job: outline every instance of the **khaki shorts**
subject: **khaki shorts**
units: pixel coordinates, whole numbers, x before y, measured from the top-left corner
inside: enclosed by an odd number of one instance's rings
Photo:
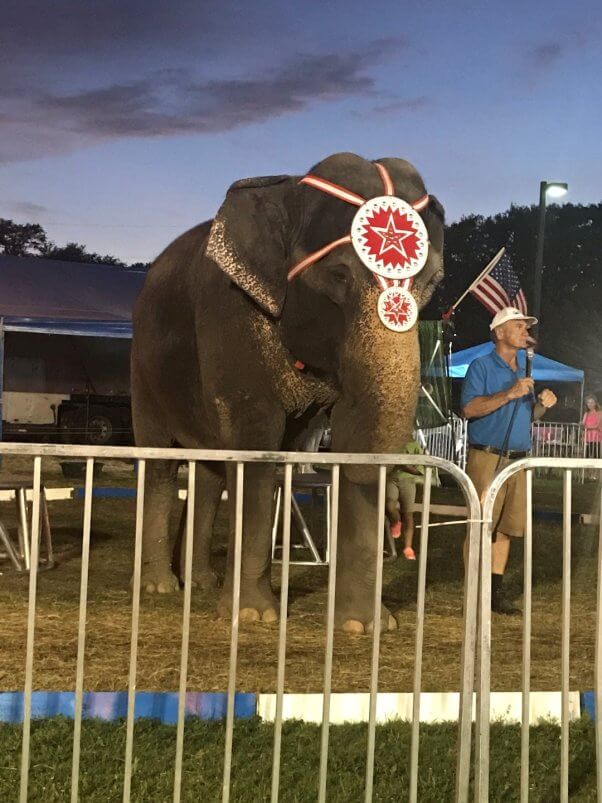
[[[494,539],[497,531],[513,537],[523,537],[525,525],[526,505],[526,488],[525,471],[520,471],[513,475],[502,487],[498,493],[493,512],[493,529]],[[478,495],[482,502],[486,490],[493,479],[499,459],[498,455],[480,450],[469,449],[466,472],[474,484]],[[501,457],[500,464],[500,470],[513,461]]]

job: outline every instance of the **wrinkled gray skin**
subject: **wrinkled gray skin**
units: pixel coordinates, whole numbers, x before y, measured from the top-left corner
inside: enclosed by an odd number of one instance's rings
[[[418,327],[402,335],[385,329],[375,309],[380,290],[371,272],[359,261],[351,244],[339,247],[288,284],[287,270],[309,253],[349,233],[356,207],[298,182],[299,177],[279,176],[239,181],[231,187],[214,221],[199,225],[179,237],[153,263],[135,307],[132,355],[132,398],[135,435],[138,446],[278,450],[290,443],[303,420],[325,406],[332,405],[332,449],[339,452],[400,453],[412,432],[419,379]],[[341,472],[336,624],[347,632],[371,630],[377,535],[376,473],[375,469],[344,467]],[[241,602],[241,619],[275,621],[279,606],[270,586],[271,519],[274,477],[273,466],[247,465],[245,475]],[[173,461],[147,462],[142,588],[163,593],[179,588],[171,567],[173,549],[167,526],[175,497],[177,465]],[[225,479],[234,513],[234,467],[197,466],[193,580],[205,587],[215,583],[209,560],[211,530]],[[348,152],[330,156],[309,171],[368,198],[384,194],[382,181],[374,164]],[[429,262],[415,280],[413,294],[422,308],[442,276],[443,210],[435,198],[421,214],[430,234]],[[412,203],[427,191],[416,169],[403,159],[379,159],[388,169],[398,196]],[[220,615],[229,615],[231,603],[232,548],[218,609]],[[383,608],[382,628],[395,627],[395,619]],[[306,373],[294,367],[295,358],[306,363]]]

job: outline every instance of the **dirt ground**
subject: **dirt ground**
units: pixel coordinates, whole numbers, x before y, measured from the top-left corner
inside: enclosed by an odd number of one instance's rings
[[[130,580],[133,555],[135,501],[128,499],[94,499],[93,508],[84,688],[88,690],[121,690],[127,687],[131,624]],[[39,574],[35,643],[34,689],[65,690],[74,688],[75,678],[83,501],[51,501],[50,516],[58,562],[56,569]],[[462,620],[462,526],[432,528],[429,538],[424,646],[423,691],[457,690],[459,685]],[[534,559],[532,665],[532,687],[535,691],[560,689],[562,534],[560,521],[537,519],[534,528]],[[327,567],[291,567],[290,608],[287,630],[286,691],[320,692],[323,685]],[[183,594],[168,596],[142,596],[137,686],[141,690],[174,690],[178,688]],[[593,689],[597,531],[592,525],[573,525],[571,621],[571,689]],[[413,680],[417,565],[401,559],[385,565],[384,601],[398,618],[399,629],[382,637],[379,682],[380,691],[411,691]],[[226,689],[230,638],[229,622],[216,619],[212,595],[193,593],[188,684],[189,690],[222,690]],[[0,565],[0,690],[19,690],[24,682],[28,577],[16,574],[5,560]],[[276,682],[277,625],[243,624],[240,630],[237,684],[239,691],[274,691]],[[520,690],[522,617],[492,617],[492,689]],[[336,635],[332,681],[334,691],[368,691],[371,638]],[[561,510],[561,482],[551,477],[536,482],[535,505],[539,510]],[[105,465],[95,485],[134,487],[135,477],[131,464]],[[595,481],[573,487],[573,511],[590,513],[600,486]],[[522,550],[515,544],[507,573],[507,585],[520,603],[522,580]],[[32,459],[4,458],[0,481],[31,476]],[[222,572],[225,561],[225,509],[219,513],[214,554],[215,567]],[[47,487],[68,487],[56,460],[44,459],[42,476]],[[459,492],[451,487],[434,489],[433,502],[460,502]],[[15,527],[13,504],[0,503],[0,517],[8,527]],[[274,588],[279,589],[279,567],[273,567]]]

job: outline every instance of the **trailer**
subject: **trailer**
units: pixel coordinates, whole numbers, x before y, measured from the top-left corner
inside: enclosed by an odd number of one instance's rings
[[[12,322],[3,325],[4,360],[2,404],[2,431],[4,440],[45,442],[86,443],[97,445],[127,445],[133,442],[131,425],[129,364],[131,332],[114,331],[112,327],[94,327],[92,335],[89,327],[85,335],[70,326],[29,332],[22,324]]]
[[[38,259],[0,256],[0,383],[1,439],[105,445],[127,445],[133,442],[130,402],[130,382],[131,310],[145,273],[106,265],[69,263]]]

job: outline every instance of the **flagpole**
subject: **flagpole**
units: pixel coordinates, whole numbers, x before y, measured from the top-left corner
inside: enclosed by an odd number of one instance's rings
[[[474,287],[492,270],[502,257],[507,247],[503,246],[490,261],[483,270],[467,289],[453,305],[446,314],[451,314]]]

